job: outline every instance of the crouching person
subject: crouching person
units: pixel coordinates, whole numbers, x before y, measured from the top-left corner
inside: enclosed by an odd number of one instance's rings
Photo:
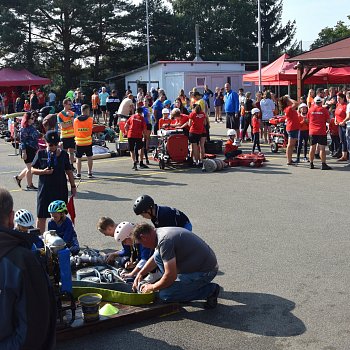
[[[186,229],[179,227],[165,227],[156,229],[147,223],[137,224],[133,232],[133,238],[135,242],[139,243],[148,248],[155,249],[155,253],[138,273],[133,285],[133,289],[137,290],[140,283],[148,273],[158,267],[162,274],[161,279],[153,284],[149,283],[145,283],[139,289],[143,293],[159,291],[159,298],[166,302],[188,302],[194,300],[206,300],[204,308],[215,308],[217,304],[217,299],[220,289],[219,285],[211,282],[217,274],[218,268],[217,260],[214,252],[201,238]]]

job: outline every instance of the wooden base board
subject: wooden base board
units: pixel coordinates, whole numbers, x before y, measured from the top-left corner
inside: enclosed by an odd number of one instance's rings
[[[164,304],[154,304],[143,306],[132,306],[115,303],[110,303],[119,309],[118,314],[110,317],[100,316],[100,320],[95,322],[84,322],[81,307],[77,305],[76,318],[72,325],[68,326],[57,325],[56,331],[57,341],[62,341],[97,332],[97,331],[112,328],[142,321],[147,319],[169,315],[180,311],[180,305],[176,303]],[[101,303],[101,308],[104,304],[106,303]]]

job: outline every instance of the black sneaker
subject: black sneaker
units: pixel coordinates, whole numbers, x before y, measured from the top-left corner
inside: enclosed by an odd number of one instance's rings
[[[92,173],[88,173],[88,178],[94,178],[93,174]]]
[[[328,166],[325,162],[323,165],[322,163],[321,170],[332,170],[332,167]]]
[[[17,175],[13,177],[14,181],[15,181],[19,188],[21,188],[21,181],[18,177]]]
[[[81,179],[81,174],[77,174],[79,173],[75,174],[74,178],[77,179]]]
[[[315,167],[313,163],[314,162],[310,162],[310,169],[315,169]]]
[[[135,163],[132,168],[133,170],[137,171],[138,170],[137,167],[137,163]]]
[[[36,191],[39,189],[33,185],[29,186],[27,184],[26,190],[29,191]]]
[[[208,296],[204,305],[204,308],[207,309],[214,309],[217,305],[218,301],[217,300],[220,290],[220,286],[217,284],[215,284],[215,287],[213,293]]]
[[[149,167],[143,163],[141,161],[139,167],[144,169],[148,169]]]

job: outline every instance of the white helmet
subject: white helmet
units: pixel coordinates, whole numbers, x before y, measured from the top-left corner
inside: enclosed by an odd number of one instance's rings
[[[121,242],[125,240],[126,238],[130,237],[135,226],[135,225],[129,222],[121,222],[116,228],[115,230],[114,237],[117,242]]]
[[[260,109],[256,108],[254,108],[251,110],[251,114],[253,115],[257,113],[260,113]]]
[[[20,210],[16,211],[14,218],[15,223],[24,227],[28,227],[28,228],[34,225],[34,218],[32,214],[28,210],[24,209],[18,209]]]
[[[229,129],[227,132],[227,136],[237,136],[237,134],[235,130],[233,129]]]

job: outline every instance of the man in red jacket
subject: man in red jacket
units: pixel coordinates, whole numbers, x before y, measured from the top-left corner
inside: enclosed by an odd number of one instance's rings
[[[322,98],[317,95],[314,99],[314,105],[310,108],[308,112],[309,126],[309,132],[311,144],[309,155],[310,163],[310,169],[314,169],[314,162],[315,152],[317,144],[319,145],[321,162],[322,160],[321,170],[331,170],[332,168],[326,164],[326,154],[325,147],[327,144],[327,133],[326,122],[329,122],[330,117],[327,109],[322,106]]]

